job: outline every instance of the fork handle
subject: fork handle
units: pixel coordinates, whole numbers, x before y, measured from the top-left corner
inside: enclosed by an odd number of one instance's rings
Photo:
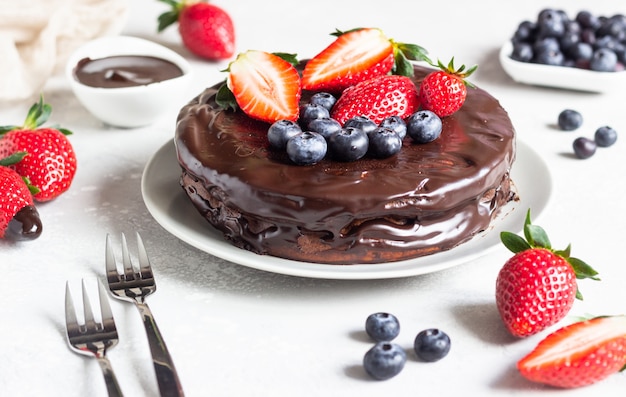
[[[104,356],[96,358],[102,370],[108,394],[109,397],[123,397],[123,394],[121,390],[114,372],[109,360]]]
[[[162,397],[183,397],[184,393],[172,359],[150,309],[146,303],[136,302],[136,305],[141,314],[148,339],[159,389],[160,393]]]

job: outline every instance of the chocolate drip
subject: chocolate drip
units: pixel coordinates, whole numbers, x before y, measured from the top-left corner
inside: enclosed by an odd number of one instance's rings
[[[43,228],[39,214],[36,208],[31,205],[27,205],[17,212],[13,218],[9,223],[5,232],[5,238],[17,241],[26,240],[32,240],[39,237]]]

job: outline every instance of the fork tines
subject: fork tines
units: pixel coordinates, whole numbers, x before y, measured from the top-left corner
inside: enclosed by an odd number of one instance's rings
[[[98,323],[94,317],[93,309],[90,302],[84,280],[82,280],[82,292],[84,319],[84,323],[79,325],[68,281],[66,284],[65,307],[66,323],[68,340],[71,347],[79,353],[100,357],[104,355],[106,349],[117,344],[118,336],[111,308],[108,299],[106,291],[100,281],[98,281],[98,291],[101,316],[101,321]]]
[[[106,264],[107,279],[111,289],[115,289],[117,282],[130,281],[135,281],[139,284],[154,285],[154,277],[152,273],[152,267],[142,239],[140,234],[136,232],[137,240],[137,256],[139,260],[139,268],[135,267],[131,259],[126,240],[126,236],[122,232],[122,257],[123,273],[118,272],[115,256],[111,242],[111,236],[107,234],[106,239],[106,256],[105,260]]]

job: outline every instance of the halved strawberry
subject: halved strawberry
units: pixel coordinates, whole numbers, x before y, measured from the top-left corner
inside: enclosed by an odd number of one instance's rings
[[[357,116],[366,116],[377,124],[387,117],[396,115],[404,119],[417,111],[420,106],[417,88],[411,79],[405,76],[389,75],[383,75],[359,83],[345,90],[332,109],[331,117],[343,125],[347,120]]]
[[[340,92],[348,87],[365,80],[392,72],[402,75],[411,76],[414,69],[407,60],[427,60],[426,50],[414,44],[398,43],[390,39],[379,28],[361,28],[345,32],[337,31],[332,35],[339,36],[332,43],[308,62],[303,70],[302,79],[302,89],[317,91]]]
[[[563,388],[571,388],[589,385],[604,379],[610,375],[626,368],[626,316],[619,316],[598,317],[566,326],[549,335],[537,345],[533,351],[518,362],[517,367],[521,374],[531,381]]]
[[[278,55],[256,50],[250,50],[238,55],[228,68],[227,88],[231,91],[239,108],[249,116],[256,119],[271,123],[283,119],[297,121],[299,114],[299,102],[301,94],[300,79],[299,75],[293,64]]]

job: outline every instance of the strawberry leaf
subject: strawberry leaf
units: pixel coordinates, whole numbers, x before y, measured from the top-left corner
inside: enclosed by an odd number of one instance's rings
[[[218,105],[224,109],[229,110],[227,109],[237,110],[239,106],[238,105],[235,97],[231,90],[228,87],[226,83],[225,83],[220,86],[216,95],[215,100]]]
[[[595,280],[601,280],[597,276],[598,272],[585,262],[579,258],[571,257],[568,260],[568,261],[574,270],[576,275],[576,279],[584,279],[589,278]]]
[[[10,131],[21,128],[19,126],[11,125],[7,125],[5,126],[0,126],[0,136]]]
[[[526,237],[530,245],[534,247],[538,247],[542,248],[551,249],[551,244],[546,232],[542,227],[535,225],[530,224],[526,225],[524,229]]]
[[[23,180],[32,195],[36,195],[36,194],[40,193],[41,190],[37,187],[33,185],[32,184],[29,178],[25,177],[22,177]]]
[[[394,65],[392,69],[392,74],[403,76],[412,77],[414,74],[414,69],[412,65],[409,61],[401,51],[396,51],[394,55]]]
[[[276,52],[272,54],[275,55],[288,62],[294,66],[294,67],[298,65],[299,62],[297,58],[297,54],[286,53],[280,52]]]
[[[0,166],[7,166],[15,164],[22,160],[27,154],[27,152],[16,152],[11,155],[7,157],[0,159]]]
[[[500,235],[503,245],[507,248],[514,253],[518,253],[526,250],[532,248],[526,240],[520,236],[514,233],[503,231]]]

